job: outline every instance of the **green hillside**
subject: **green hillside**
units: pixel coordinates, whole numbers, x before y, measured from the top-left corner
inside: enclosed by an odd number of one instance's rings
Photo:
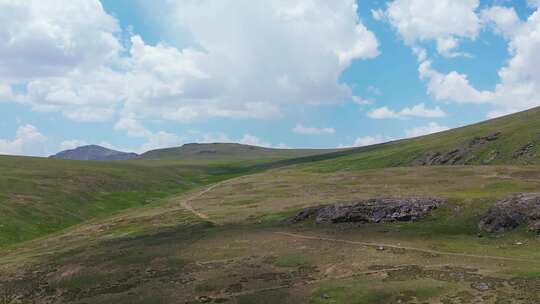
[[[96,217],[105,216],[126,209],[148,205],[164,197],[240,175],[256,172],[280,165],[278,161],[297,156],[310,155],[329,151],[325,150],[289,150],[269,149],[233,144],[219,144],[217,145],[187,145],[180,149],[183,155],[180,159],[168,158],[169,150],[156,150],[154,155],[160,159],[140,159],[128,161],[82,161],[6,156],[0,156],[0,247],[46,235]],[[205,156],[198,153],[209,148],[219,151],[219,155]]]
[[[530,110],[487,121],[477,124],[417,138],[396,141],[384,144],[360,148],[343,152],[342,157],[310,164],[313,168],[332,171],[407,166],[442,165],[515,165],[540,164],[540,108],[535,108]],[[436,160],[431,164],[425,162],[431,159]]]
[[[538,237],[524,226],[497,235],[478,230],[478,223],[484,213],[500,199],[516,193],[538,191],[540,184],[540,109],[536,109],[466,127],[423,137],[367,147],[316,154],[312,151],[276,150],[229,144],[187,146],[160,151],[152,157],[123,162],[85,162],[19,157],[0,157],[0,236],[4,246],[0,246],[0,294],[6,302],[39,303],[342,303],[540,303],[540,245]],[[447,202],[425,218],[413,221],[378,223],[316,224],[311,221],[293,224],[284,221],[305,208],[379,197],[440,197]]]
[[[338,151],[338,149],[279,149],[259,147],[255,146],[231,143],[211,143],[207,144],[187,144],[180,147],[161,149],[149,151],[141,155],[138,159],[155,160],[172,160],[195,161],[222,161],[226,162],[235,161],[255,160],[259,161],[264,160],[274,160],[303,157],[304,156],[316,155]]]
[[[177,148],[154,150],[144,154],[137,160],[121,162],[86,162],[20,157],[0,156],[0,167],[3,173],[0,177],[0,222],[0,245],[14,243],[44,235],[98,216],[102,216],[125,209],[145,205],[158,198],[235,176],[278,167],[301,164],[306,170],[327,171],[351,170],[403,166],[418,166],[426,154],[438,152],[444,154],[468,145],[475,139],[497,134],[497,139],[467,150],[463,157],[452,164],[540,164],[540,107],[531,110],[470,126],[423,137],[367,147],[352,149],[274,149],[236,144],[190,144]],[[526,147],[525,153],[520,153]]]

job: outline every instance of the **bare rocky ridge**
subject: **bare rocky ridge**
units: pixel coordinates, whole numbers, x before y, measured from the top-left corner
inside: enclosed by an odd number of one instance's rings
[[[437,198],[380,198],[344,203],[340,203],[324,206],[306,208],[287,221],[289,223],[295,223],[314,218],[316,223],[339,223],[362,222],[378,223],[383,222],[406,221],[415,221],[425,217],[440,206],[447,202],[445,199]]]
[[[499,201],[484,214],[479,223],[479,229],[491,233],[502,233],[514,229],[523,224],[527,224],[529,230],[540,234],[540,193],[527,193],[525,194],[519,194]]]
[[[461,146],[446,152],[429,152],[423,155],[414,161],[415,165],[425,166],[444,165],[449,165],[464,164],[468,163],[471,159],[468,159],[470,153],[484,147],[490,143],[499,139],[501,132],[497,132],[490,135],[482,137],[476,137],[467,144]],[[491,151],[488,157],[482,162],[488,163],[494,160],[498,155],[498,151]]]

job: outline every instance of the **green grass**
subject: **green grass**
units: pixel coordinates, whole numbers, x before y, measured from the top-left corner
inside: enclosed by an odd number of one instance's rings
[[[441,283],[429,280],[404,282],[382,282],[378,280],[368,280],[364,278],[335,282],[330,282],[326,283],[315,292],[311,298],[310,303],[315,304],[345,304],[349,303],[353,304],[375,304],[398,303],[409,303],[409,301],[415,300],[420,302],[429,300],[442,293],[445,289]]]
[[[312,263],[309,259],[308,257],[301,255],[287,255],[283,256],[279,256],[274,263],[275,266],[280,267],[290,268],[299,267],[307,267],[311,265],[312,265]]]
[[[460,297],[477,301],[485,294],[491,295],[492,302],[508,297],[529,297],[532,303],[538,302],[537,291],[531,288],[538,285],[540,252],[537,238],[523,227],[503,235],[478,235],[478,219],[496,200],[517,192],[539,191],[540,183],[539,167],[524,164],[540,164],[538,157],[515,159],[514,152],[526,143],[540,141],[540,108],[468,127],[419,138],[362,148],[336,151],[300,150],[276,150],[236,145],[194,145],[176,149],[155,151],[137,160],[122,162],[84,162],[0,156],[0,248],[0,283],[20,276],[23,280],[47,282],[50,290],[65,302],[84,303],[116,302],[120,303],[197,302],[198,297],[228,295],[233,303],[422,303]],[[286,225],[282,221],[304,207],[381,196],[391,197],[432,196],[447,198],[449,203],[418,222],[351,225],[317,225],[313,223]],[[485,136],[502,131],[500,139],[473,153],[472,165],[480,165],[495,148],[500,156],[491,163],[498,166],[409,167],[419,155],[429,152],[444,152],[466,143],[476,136]],[[180,206],[190,190],[238,176],[243,176],[189,201],[193,207],[210,216],[213,222],[205,222]],[[478,295],[470,287],[477,279],[503,283],[496,290]],[[390,267],[409,265],[412,272],[405,271],[392,280]],[[365,242],[407,247],[380,249]],[[311,235],[315,238],[294,238],[291,233]],[[527,260],[497,260],[493,256]],[[376,273],[370,272],[381,267],[387,270]],[[463,273],[462,267],[475,269]],[[44,299],[40,294],[31,299]]]
[[[253,171],[253,167],[245,164],[206,164],[192,165],[181,162],[167,161],[95,162],[70,161],[51,159],[0,156],[0,167],[2,171],[0,178],[0,247],[46,235],[93,218],[107,216],[123,210],[155,204],[159,199]]]
[[[178,160],[194,162],[200,161],[205,162],[211,162],[215,163],[222,162],[229,163],[233,161],[255,161],[259,162],[262,160],[282,160],[324,154],[339,151],[339,149],[277,149],[230,143],[212,143],[208,144],[187,144],[180,147],[154,150],[145,153],[140,156],[140,159],[153,160]]]
[[[489,163],[490,165],[513,164],[540,164],[540,108],[535,108],[530,110],[473,125],[412,139],[402,140],[384,144],[361,148],[343,152],[343,156],[333,159],[323,160],[306,165],[310,171],[325,172],[333,172],[347,170],[356,170],[413,165],[415,160],[429,152],[439,152],[444,153],[469,143],[473,138],[487,136],[501,131],[500,138],[470,153],[458,163],[461,164],[482,165],[492,150],[498,151],[498,157]],[[516,158],[514,155],[516,151],[528,143],[533,143],[535,146],[531,157]]]

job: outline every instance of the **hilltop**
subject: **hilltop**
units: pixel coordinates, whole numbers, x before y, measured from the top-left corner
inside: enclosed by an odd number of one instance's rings
[[[136,158],[138,155],[135,153],[130,153],[118,151],[110,149],[97,145],[87,145],[73,149],[62,151],[54,155],[50,156],[50,158],[73,160],[83,160],[104,161],[108,161],[127,160]]]
[[[153,150],[142,154],[139,159],[152,160],[222,160],[226,161],[245,160],[280,159],[303,157],[304,156],[318,155],[337,151],[340,149],[281,149],[261,147],[234,143],[193,143],[187,144],[180,147]]]

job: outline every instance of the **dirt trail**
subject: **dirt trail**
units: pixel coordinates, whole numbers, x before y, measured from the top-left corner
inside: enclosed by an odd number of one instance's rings
[[[507,257],[485,255],[461,253],[449,252],[412,247],[381,243],[365,242],[354,241],[317,236],[306,235],[284,232],[273,232],[276,234],[299,239],[314,240],[364,246],[375,247],[389,248],[413,251],[437,255],[441,255],[461,257],[498,260],[507,261],[530,262],[537,262],[530,259]],[[211,219],[207,214],[196,210],[194,208],[190,203],[192,200],[196,199],[213,190],[225,184],[233,181],[238,178],[226,180],[215,184],[183,200],[180,204],[183,208],[194,214],[201,219],[218,225],[220,224]]]
[[[183,208],[189,211],[201,219],[205,221],[207,221],[218,225],[220,224],[214,221],[206,214],[196,210],[190,203],[192,201],[215,189],[216,188],[221,186],[234,180],[236,179],[229,179],[231,180],[227,180],[214,184],[207,188],[183,200],[180,204]]]
[[[372,247],[392,248],[413,251],[421,252],[430,254],[452,256],[460,257],[477,258],[483,259],[504,260],[508,261],[531,262],[536,262],[535,260],[518,258],[506,257],[483,255],[460,253],[439,251],[427,249],[404,246],[400,246],[396,245],[380,243],[362,242],[339,239],[316,236],[303,235],[299,234],[283,232],[273,232],[277,234],[290,237],[299,239],[314,240],[338,243],[342,243],[354,245],[358,245]]]

